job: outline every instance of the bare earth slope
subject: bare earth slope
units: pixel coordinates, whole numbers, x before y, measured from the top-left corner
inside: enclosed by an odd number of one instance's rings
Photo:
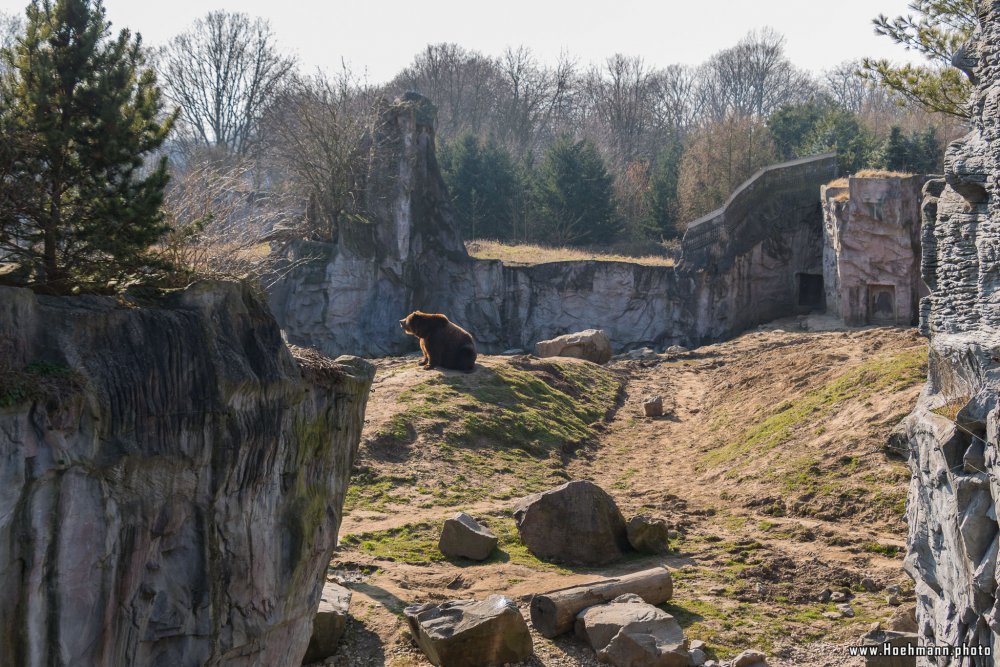
[[[903,514],[908,473],[904,462],[884,449],[891,429],[913,404],[925,377],[926,346],[912,329],[871,329],[828,333],[757,332],[678,356],[615,362],[604,368],[573,360],[538,360],[528,357],[485,357],[475,374],[419,370],[413,358],[383,360],[374,384],[361,456],[342,529],[342,544],[330,571],[353,588],[352,619],[341,651],[329,665],[429,665],[412,645],[399,614],[407,603],[504,593],[525,602],[532,593],[666,562],[675,570],[675,599],[663,607],[679,618],[689,639],[704,639],[711,655],[723,660],[750,646],[767,651],[772,665],[861,665],[844,656],[843,648],[896,610],[886,602],[885,586],[909,584],[899,570],[905,533]],[[663,516],[677,532],[670,557],[636,557],[602,570],[570,570],[540,562],[519,545],[510,511],[513,498],[578,478],[592,479],[615,497],[627,517],[640,512]],[[488,523],[501,539],[500,552],[484,564],[445,560],[435,547],[441,521],[459,508]],[[592,653],[571,636],[549,641],[535,635],[534,665],[597,665]],[[849,590],[854,618],[835,618],[836,604],[817,600],[824,588]],[[662,394],[668,414],[655,420],[641,416],[643,396]]]

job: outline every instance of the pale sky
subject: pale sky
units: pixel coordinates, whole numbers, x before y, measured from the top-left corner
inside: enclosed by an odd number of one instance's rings
[[[487,3],[474,0],[172,0],[104,0],[108,17],[116,27],[127,27],[142,34],[145,43],[158,46],[189,27],[193,20],[212,10],[240,11],[270,19],[282,47],[298,57],[304,69],[336,69],[343,58],[356,71],[366,70],[372,83],[384,82],[413,60],[414,55],[428,43],[453,42],[488,55],[498,55],[507,46],[527,45],[542,62],[554,62],[564,49],[582,64],[596,63],[617,52],[643,57],[648,64],[659,67],[674,63],[699,64],[716,51],[732,46],[749,30],[769,25],[785,35],[787,54],[797,66],[817,72],[865,55],[899,60],[912,59],[902,48],[873,33],[871,19],[881,12],[893,16],[907,13],[907,0],[839,0],[833,3],[799,0],[505,0]],[[0,11],[21,14],[28,0],[0,0]]]

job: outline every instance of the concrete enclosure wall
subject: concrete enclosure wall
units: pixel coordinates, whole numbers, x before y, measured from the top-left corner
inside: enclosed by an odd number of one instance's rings
[[[270,291],[271,306],[289,341],[335,355],[348,353],[373,356],[403,353],[415,349],[415,341],[401,332],[396,321],[414,309],[444,313],[473,333],[482,351],[495,353],[511,348],[530,348],[536,341],[587,328],[604,328],[617,350],[647,345],[692,344],[732,335],[756,323],[798,311],[798,273],[821,274],[822,221],[818,187],[836,176],[836,160],[832,153],[765,168],[737,190],[723,208],[693,225],[683,242],[683,259],[678,267],[655,267],[615,262],[575,261],[516,268],[468,257],[455,230],[453,215],[434,156],[433,106],[425,98],[412,94],[385,106],[373,138],[372,171],[366,180],[367,223],[341,228],[336,244],[296,243],[289,249],[289,263]]]

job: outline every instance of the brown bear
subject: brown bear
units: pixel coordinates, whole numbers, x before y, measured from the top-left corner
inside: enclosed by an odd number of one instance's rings
[[[419,338],[423,358],[420,364],[426,370],[437,367],[471,372],[474,368],[477,355],[474,339],[470,333],[453,323],[444,314],[433,314],[416,311],[398,322],[404,332]]]

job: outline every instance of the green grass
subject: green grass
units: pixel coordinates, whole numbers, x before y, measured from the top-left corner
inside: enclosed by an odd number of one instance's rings
[[[485,365],[472,375],[435,374],[402,392],[396,400],[401,411],[389,419],[374,436],[370,452],[393,452],[392,469],[408,471],[400,476],[376,469],[378,454],[366,454],[366,463],[372,464],[355,474],[347,494],[346,508],[389,512],[391,507],[412,503],[424,508],[459,506],[485,498],[507,499],[551,488],[568,481],[565,459],[594,439],[594,424],[603,421],[615,409],[622,383],[618,375],[595,364],[556,359],[526,361],[502,361]],[[404,461],[412,456],[444,463],[433,468],[433,472],[410,472]]]
[[[439,550],[437,545],[444,517],[440,521],[407,524],[399,528],[344,536],[340,544],[343,549],[356,550],[378,559],[416,565],[422,565],[447,560]],[[513,517],[508,513],[495,513],[482,517],[483,523],[498,537],[498,547],[490,558],[481,562],[455,559],[456,564],[467,566],[485,566],[500,562],[513,562],[541,571],[570,572],[556,565],[539,560],[521,543]]]
[[[798,429],[821,420],[838,406],[849,400],[862,401],[874,395],[899,391],[923,382],[926,377],[927,351],[922,348],[889,355],[881,355],[847,371],[821,387],[810,392],[796,401],[786,401],[778,405],[774,412],[748,427],[726,444],[706,454],[703,462],[709,466],[718,466],[747,456],[765,453],[790,440]],[[735,420],[727,416],[719,416],[719,427],[733,428]]]
[[[407,500],[406,496],[394,494],[393,491],[401,487],[412,486],[416,484],[416,476],[379,475],[368,467],[357,472],[353,475],[345,497],[344,511],[349,512],[356,509],[387,512],[389,505],[403,503]]]
[[[456,447],[499,447],[518,448],[537,455],[556,449],[568,450],[590,441],[593,435],[590,425],[603,419],[616,401],[622,383],[614,374],[600,366],[556,360],[546,360],[521,367],[507,362],[484,368],[472,377],[438,375],[403,392],[398,399],[405,409],[390,420],[380,436],[401,441],[412,441],[415,435],[406,425],[420,421],[429,430],[441,429],[446,443]]]

